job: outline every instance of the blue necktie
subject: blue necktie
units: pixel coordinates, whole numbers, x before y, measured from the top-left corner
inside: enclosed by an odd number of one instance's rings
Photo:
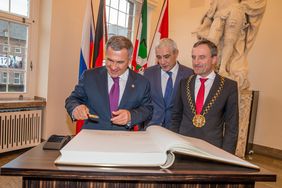
[[[166,108],[168,107],[171,101],[172,94],[173,88],[172,76],[172,72],[167,72],[167,73],[169,76],[169,78],[168,78],[165,91],[164,98]]]

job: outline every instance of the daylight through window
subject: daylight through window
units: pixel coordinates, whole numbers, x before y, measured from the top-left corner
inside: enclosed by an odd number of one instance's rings
[[[1,0],[0,7],[1,14],[0,21],[0,92],[4,93],[21,92],[26,92],[27,63],[28,41],[28,37],[29,27],[28,23],[22,23],[18,20],[28,19],[29,13],[29,0]]]
[[[136,1],[130,0],[106,0],[106,19],[108,36],[109,38],[114,35],[122,35],[127,37],[132,40],[134,36],[133,35],[134,21],[137,10],[139,10],[142,5],[142,4]]]

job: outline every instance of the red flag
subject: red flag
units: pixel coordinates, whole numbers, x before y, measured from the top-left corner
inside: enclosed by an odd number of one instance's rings
[[[153,38],[149,53],[148,57],[148,61],[147,66],[152,66],[156,64],[155,55],[155,48],[158,44],[160,40],[160,39],[169,37],[168,36],[169,20],[168,14],[169,0],[165,0],[162,9],[157,26],[156,31]]]
[[[104,20],[105,11],[104,0],[100,0],[99,8],[98,13],[95,35],[94,53],[94,57],[93,61],[94,63],[94,67],[98,67],[102,66],[104,55],[104,36],[105,18]]]
[[[93,63],[94,45],[94,19],[92,5],[92,0],[88,0],[86,7],[85,15],[84,16],[82,33],[81,48],[80,53],[79,72],[79,79],[83,73],[86,69],[91,68],[93,67]],[[84,121],[82,120],[78,120],[76,124],[76,134],[80,131],[84,123]]]

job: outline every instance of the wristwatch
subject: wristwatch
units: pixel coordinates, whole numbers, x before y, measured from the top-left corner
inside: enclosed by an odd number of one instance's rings
[[[131,121],[129,121],[125,126],[126,129],[130,129],[131,127]]]

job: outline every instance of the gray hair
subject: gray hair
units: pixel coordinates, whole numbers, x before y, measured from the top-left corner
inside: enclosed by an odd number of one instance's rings
[[[155,48],[155,50],[156,50],[163,47],[168,47],[172,49],[173,53],[178,52],[178,48],[177,45],[174,40],[173,40],[169,38],[165,38],[161,39],[159,43]]]
[[[123,36],[113,36],[107,41],[106,45],[106,49],[108,49],[110,47],[115,51],[119,51],[123,49],[127,49],[128,53],[128,57],[131,58],[133,51],[133,46],[131,41],[127,38]]]

